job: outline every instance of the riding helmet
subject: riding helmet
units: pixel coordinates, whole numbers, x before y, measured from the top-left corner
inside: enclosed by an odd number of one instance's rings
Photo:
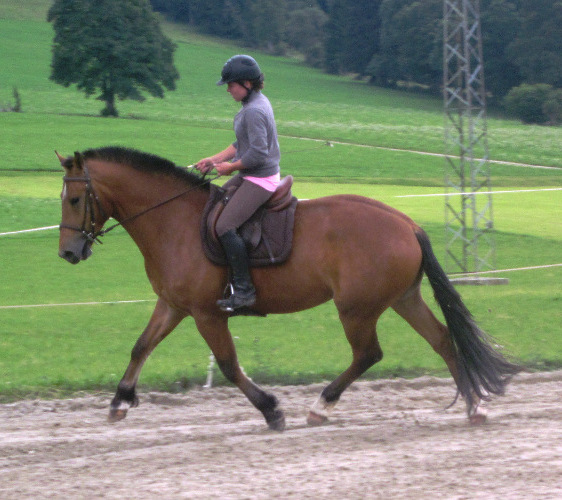
[[[259,66],[255,59],[247,55],[235,55],[228,60],[224,65],[221,74],[221,78],[217,83],[217,85],[222,85],[233,82],[248,80],[252,81],[260,78],[262,74]]]

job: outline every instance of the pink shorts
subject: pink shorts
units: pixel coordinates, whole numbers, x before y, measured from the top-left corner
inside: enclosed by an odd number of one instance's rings
[[[243,178],[255,184],[270,192],[274,192],[279,184],[280,182],[280,174],[279,172],[271,176],[265,177],[259,177],[247,176]]]

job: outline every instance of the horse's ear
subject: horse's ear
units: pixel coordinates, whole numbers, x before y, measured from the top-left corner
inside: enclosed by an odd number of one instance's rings
[[[74,155],[74,159],[73,166],[79,169],[82,169],[83,167],[84,162],[82,154],[79,152],[75,152]]]
[[[65,167],[65,162],[66,158],[61,155],[55,150],[55,153],[59,160],[61,164],[61,166]]]

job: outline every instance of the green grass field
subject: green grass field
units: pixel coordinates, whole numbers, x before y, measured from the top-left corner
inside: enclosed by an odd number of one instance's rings
[[[214,84],[223,62],[232,54],[246,50],[196,35],[178,26],[165,26],[178,45],[176,64],[181,75],[177,90],[162,99],[118,103],[121,119],[97,118],[102,103],[48,81],[52,28],[44,20],[49,1],[35,0],[20,6],[0,0],[0,103],[9,102],[14,85],[22,95],[23,113],[0,113],[0,233],[59,224],[61,176],[54,149],[64,153],[110,144],[120,144],[159,154],[184,165],[225,147],[233,138],[231,123],[238,106]],[[54,230],[0,237],[0,400],[81,390],[113,389],[124,371],[132,346],[148,320],[156,299],[145,277],[141,255],[124,231],[117,229],[95,248],[93,258],[74,267],[57,258],[58,231]],[[258,55],[266,75],[266,93],[274,103],[283,155],[282,170],[297,177],[294,193],[302,198],[349,192],[377,198],[407,213],[426,228],[440,257],[444,254],[443,198],[403,198],[400,196],[441,193],[444,159],[412,151],[442,153],[443,119],[440,99],[379,89],[348,78],[331,76],[306,68],[292,59]],[[494,207],[498,269],[509,269],[562,263],[560,213],[562,191],[532,191],[562,186],[561,128],[533,127],[491,115],[488,122],[491,158],[499,160],[558,168],[536,169],[513,165],[492,165],[493,183],[497,190],[525,189],[531,192],[494,195]],[[261,319],[236,318],[231,327],[244,369],[258,382],[308,382],[334,378],[350,361],[350,352],[332,304],[327,304],[307,312]],[[463,287],[460,291],[479,323],[512,353],[534,370],[562,367],[561,267],[506,272],[510,285],[497,287]],[[141,375],[141,387],[179,390],[204,380],[209,351],[189,318],[152,354]],[[367,376],[406,376],[426,373],[445,374],[445,366],[418,335],[392,312],[385,313],[378,326],[385,357]],[[139,303],[12,308],[19,305],[128,301],[147,300]],[[425,296],[431,303],[431,292],[426,284]]]

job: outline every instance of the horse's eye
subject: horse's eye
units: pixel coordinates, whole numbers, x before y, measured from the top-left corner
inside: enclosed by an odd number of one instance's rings
[[[73,206],[77,205],[79,203],[80,199],[79,197],[75,197],[70,199],[70,204]]]

